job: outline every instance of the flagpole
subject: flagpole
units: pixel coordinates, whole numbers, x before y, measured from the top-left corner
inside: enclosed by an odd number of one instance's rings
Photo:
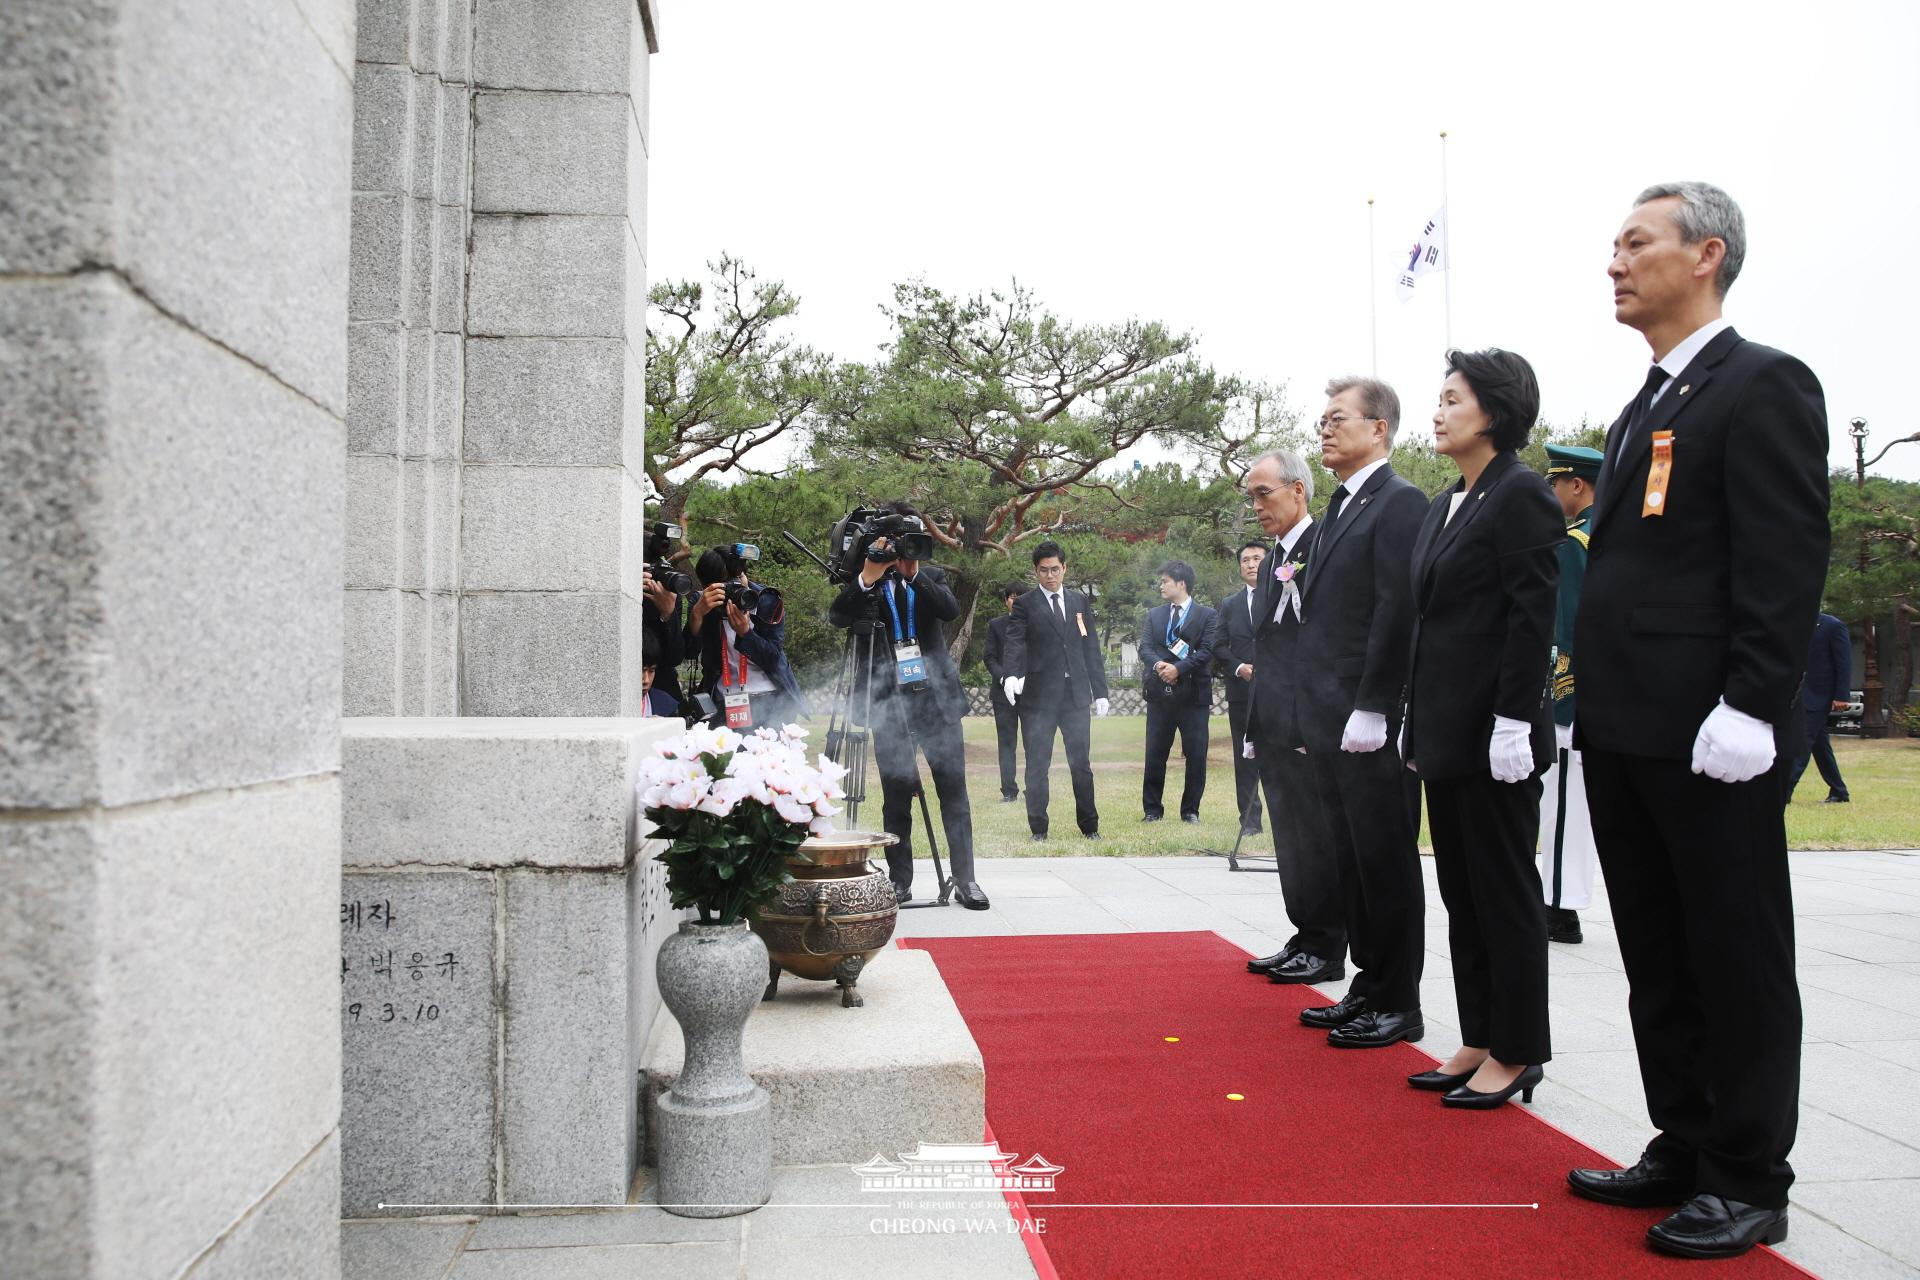
[[[1374,197],[1367,198],[1369,226],[1369,258],[1370,335],[1372,354],[1372,376],[1378,377],[1377,340],[1377,307],[1378,297],[1376,280],[1377,258],[1374,228]]]
[[[1451,278],[1455,267],[1450,242],[1450,230],[1452,218],[1448,186],[1446,141],[1448,134],[1443,130],[1439,133],[1441,152],[1443,188],[1442,250],[1445,267],[1443,274],[1445,281],[1445,326],[1447,347],[1451,349],[1453,345],[1451,335]]]

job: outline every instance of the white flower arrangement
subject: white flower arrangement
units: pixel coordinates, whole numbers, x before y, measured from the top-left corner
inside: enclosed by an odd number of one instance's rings
[[[637,786],[644,813],[672,843],[655,859],[667,865],[669,889],[674,907],[696,906],[703,923],[732,923],[791,879],[784,865],[808,836],[831,833],[846,770],[823,754],[808,763],[805,728],[791,723],[778,730],[763,728],[746,735],[726,727],[697,726],[656,746],[654,755],[641,762]]]

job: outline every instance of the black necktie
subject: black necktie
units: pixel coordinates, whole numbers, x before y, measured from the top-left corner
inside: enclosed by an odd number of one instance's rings
[[[1622,449],[1648,420],[1654,398],[1669,376],[1665,370],[1656,364],[1651,369],[1640,393],[1631,407],[1626,428],[1622,436]]]
[[[1328,525],[1331,526],[1337,519],[1346,499],[1350,495],[1343,483],[1335,489],[1330,501],[1326,518]]]
[[[1054,593],[1050,593],[1056,615],[1063,629],[1066,623],[1061,595]]]

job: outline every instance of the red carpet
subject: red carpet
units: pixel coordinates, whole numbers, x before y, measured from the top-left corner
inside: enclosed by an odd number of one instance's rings
[[[1569,1196],[1563,1179],[1571,1166],[1613,1164],[1515,1105],[1490,1114],[1456,1111],[1405,1085],[1404,1076],[1433,1064],[1415,1047],[1340,1052],[1295,1020],[1298,1008],[1325,1000],[1303,987],[1279,987],[1244,971],[1245,952],[1210,932],[906,940],[933,955],[986,1060],[988,1125],[1004,1150],[1065,1166],[1053,1193],[1025,1192],[1026,1208],[1046,1225],[1040,1240],[1062,1280],[1120,1280],[1125,1277],[1478,1277],[1805,1276],[1806,1272],[1767,1250],[1717,1264],[1671,1259],[1647,1250],[1642,1232],[1662,1214],[1600,1206]],[[1533,1208],[1217,1208],[1220,1204],[1526,1206]]]

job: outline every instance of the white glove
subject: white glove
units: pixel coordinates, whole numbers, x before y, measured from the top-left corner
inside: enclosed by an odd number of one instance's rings
[[[1773,730],[1767,723],[1731,707],[1722,698],[1703,722],[1693,746],[1691,770],[1728,783],[1744,782],[1764,773],[1773,764],[1775,749]]]
[[[1102,697],[1094,700],[1093,706],[1094,714],[1101,717],[1107,716],[1110,711],[1110,701],[1106,698]]]
[[[1523,721],[1496,715],[1489,748],[1489,764],[1492,775],[1497,781],[1510,784],[1522,781],[1532,775],[1534,764],[1531,743],[1531,726]]]
[[[1351,753],[1368,753],[1379,750],[1387,743],[1387,721],[1384,714],[1356,709],[1351,714],[1344,728],[1340,750]]]
[[[1407,718],[1403,716],[1403,721],[1396,739],[1396,750],[1406,768],[1417,772],[1415,763],[1408,755],[1408,731],[1409,723]]]
[[[1555,736],[1558,749],[1570,752],[1573,748],[1573,729],[1571,725],[1560,725],[1556,723],[1555,728]]]
[[[1242,754],[1243,758],[1251,760],[1255,758],[1255,746],[1253,740],[1249,738],[1243,741],[1243,745]]]
[[[1003,688],[1009,704],[1015,704],[1024,687],[1024,677],[1009,677],[1003,679]]]

